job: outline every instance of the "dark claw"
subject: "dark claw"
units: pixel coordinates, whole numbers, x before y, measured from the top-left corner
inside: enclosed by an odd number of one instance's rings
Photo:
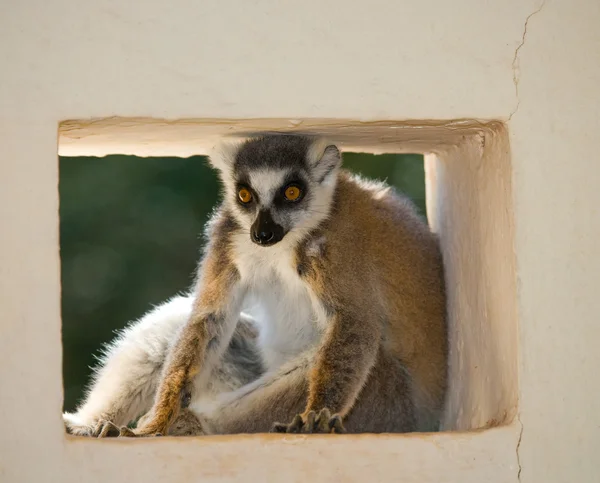
[[[270,431],[272,433],[286,433],[288,425],[287,424],[279,423],[275,422],[277,423],[274,423]]]

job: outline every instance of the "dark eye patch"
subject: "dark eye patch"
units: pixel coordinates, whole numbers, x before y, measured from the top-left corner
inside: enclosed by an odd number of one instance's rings
[[[236,184],[235,196],[237,204],[243,208],[248,210],[252,209],[259,200],[258,194],[256,193],[244,179],[240,179]],[[239,193],[241,189],[246,189],[251,193],[252,197],[251,201],[244,203],[239,199]]]
[[[278,190],[273,201],[276,206],[283,209],[290,208],[290,209],[306,200],[309,193],[308,190],[308,185],[303,176],[298,173],[289,173],[284,182]],[[299,188],[301,192],[300,198],[298,200],[292,201],[287,200],[285,196],[285,190],[290,186],[295,186]]]

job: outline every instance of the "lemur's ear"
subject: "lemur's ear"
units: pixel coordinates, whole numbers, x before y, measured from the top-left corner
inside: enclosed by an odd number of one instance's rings
[[[213,148],[209,156],[209,162],[212,167],[222,172],[229,172],[232,170],[236,156],[241,146],[242,142],[240,141],[233,141],[230,140],[226,141],[222,141]]]
[[[329,175],[334,174],[337,169],[341,166],[342,160],[341,153],[337,146],[329,143],[325,140],[319,140],[314,142],[309,149],[307,157],[309,163],[312,168],[312,173],[315,179],[320,183],[324,181]]]

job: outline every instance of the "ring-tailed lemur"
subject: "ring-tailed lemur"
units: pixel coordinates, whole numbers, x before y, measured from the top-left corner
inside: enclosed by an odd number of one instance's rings
[[[341,155],[337,147],[310,136],[269,134],[222,146],[210,159],[225,187],[225,197],[206,230],[208,241],[192,295],[177,298],[154,310],[124,332],[108,350],[84,402],[74,414],[64,414],[67,430],[73,434],[101,436],[148,436],[160,434],[213,434],[255,432],[399,432],[436,429],[445,396],[447,366],[446,312],[443,266],[437,238],[415,211],[414,206],[383,183],[367,182],[341,169]],[[122,426],[144,412],[135,430]]]

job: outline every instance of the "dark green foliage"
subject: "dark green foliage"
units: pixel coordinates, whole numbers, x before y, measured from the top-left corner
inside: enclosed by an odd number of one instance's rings
[[[178,158],[140,158],[129,156],[110,156],[105,158],[60,158],[60,230],[62,281],[62,314],[63,326],[65,409],[72,410],[82,394],[101,346],[114,337],[114,331],[143,315],[151,307],[190,287],[202,245],[203,226],[218,199],[218,185],[215,173],[208,166],[204,157]],[[424,216],[425,210],[423,159],[421,155],[385,155],[377,156],[350,153],[344,155],[344,167],[371,178],[386,179],[414,200]]]

